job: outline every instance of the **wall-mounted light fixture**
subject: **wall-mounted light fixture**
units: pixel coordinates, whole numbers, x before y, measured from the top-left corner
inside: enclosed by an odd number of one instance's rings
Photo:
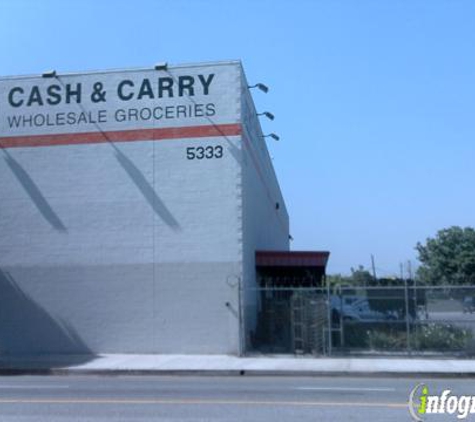
[[[56,70],[49,70],[51,71],[47,71],[43,73],[42,72],[42,77],[45,78],[53,78],[57,76]]]
[[[167,70],[168,66],[168,63],[166,62],[160,62],[155,64],[154,69],[159,71],[162,70]]]
[[[271,133],[267,135],[263,135],[263,138],[271,137],[272,138],[276,141],[279,141],[280,139],[280,137],[274,133]]]
[[[266,85],[261,83],[257,83],[257,84],[250,86],[248,86],[249,89],[256,88],[257,88],[263,92],[266,93],[270,90],[269,89]]]
[[[264,112],[256,114],[258,115],[256,116],[264,116],[268,118],[270,120],[274,120],[275,116],[271,113],[267,111]]]

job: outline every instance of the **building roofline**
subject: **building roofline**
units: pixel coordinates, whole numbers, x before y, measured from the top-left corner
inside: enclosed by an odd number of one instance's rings
[[[62,72],[57,70],[58,76],[68,77],[75,76],[92,75],[109,74],[120,73],[154,71],[154,64],[152,64],[148,67],[113,68],[112,69],[98,70],[89,70],[74,72]],[[192,63],[174,64],[168,64],[167,70],[174,69],[191,68],[204,67],[219,66],[238,65],[242,67],[242,63],[241,60],[225,60],[221,61],[197,62]],[[42,77],[42,73],[37,74],[14,75],[6,76],[0,76],[0,80],[17,80],[38,78]]]

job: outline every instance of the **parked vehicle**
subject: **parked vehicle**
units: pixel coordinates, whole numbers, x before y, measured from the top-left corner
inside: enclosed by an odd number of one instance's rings
[[[463,313],[471,313],[475,312],[475,298],[473,297],[465,297],[463,301]]]
[[[357,296],[332,296],[331,300],[332,316],[335,323],[341,318],[348,321],[354,320],[355,321],[383,321],[396,319],[396,316],[389,312],[385,313],[373,310],[370,306],[368,301],[365,297]]]

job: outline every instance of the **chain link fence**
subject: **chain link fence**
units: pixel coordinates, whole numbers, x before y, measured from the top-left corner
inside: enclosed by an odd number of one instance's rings
[[[345,354],[362,354],[447,355],[468,356],[475,355],[475,286],[418,286],[405,284],[401,286],[370,287],[366,286],[336,287],[322,289],[312,288],[261,288],[254,291],[257,296],[258,310],[255,327],[249,331],[248,352],[279,354],[310,354],[318,356]]]

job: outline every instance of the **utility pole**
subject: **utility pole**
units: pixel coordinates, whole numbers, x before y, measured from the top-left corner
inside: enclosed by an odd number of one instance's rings
[[[410,280],[412,280],[413,276],[412,271],[412,264],[410,260],[409,259],[407,263],[408,267],[408,275]]]
[[[376,276],[375,264],[374,257],[371,253],[371,259],[372,267],[373,277],[375,281],[377,277]]]
[[[409,300],[408,283],[408,279],[404,280],[405,305],[406,335],[406,347],[409,354],[411,353],[410,336],[410,325],[409,304]]]
[[[411,260],[408,260],[408,268],[409,278],[411,281],[413,285],[414,305],[414,316],[417,317],[418,313],[418,300],[417,283],[415,277],[413,280],[412,264]]]

